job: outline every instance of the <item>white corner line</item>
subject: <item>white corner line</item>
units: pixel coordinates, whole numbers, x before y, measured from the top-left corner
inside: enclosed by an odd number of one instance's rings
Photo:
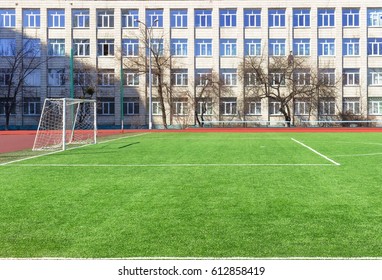
[[[341,164],[337,162],[322,154],[314,149],[299,141],[293,138],[291,138],[291,140],[297,143],[313,152],[325,159],[337,166],[340,166]]]

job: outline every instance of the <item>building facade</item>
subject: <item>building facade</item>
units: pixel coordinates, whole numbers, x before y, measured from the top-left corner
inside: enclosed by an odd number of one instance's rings
[[[146,127],[151,114],[154,127],[163,127],[163,116],[169,126],[183,127],[189,125],[198,125],[201,120],[219,122],[227,121],[257,125],[273,122],[282,123],[285,119],[279,110],[279,101],[268,97],[252,96],[247,92],[257,86],[253,75],[246,75],[242,65],[247,57],[303,57],[326,84],[335,88],[335,96],[323,99],[316,98],[316,106],[311,105],[312,101],[297,97],[289,100],[293,125],[300,125],[307,121],[338,119],[340,114],[346,112],[359,119],[382,120],[382,4],[371,0],[343,1],[329,1],[318,0],[313,3],[299,0],[237,1],[216,0],[176,1],[171,0],[143,1],[38,0],[34,1],[20,0],[16,1],[0,1],[0,127],[5,125],[5,89],[12,73],[8,62],[17,55],[18,49],[33,50],[32,56],[41,63],[26,76],[16,97],[10,120],[10,127],[37,127],[43,100],[49,97],[76,97],[97,99],[99,126]],[[161,75],[155,67],[156,55],[148,58],[151,51],[155,51],[165,62]],[[206,95],[201,95],[214,75],[220,83]],[[309,72],[297,73],[299,83],[309,83],[310,76]],[[162,85],[164,102],[160,102],[159,89]],[[28,63],[23,61],[23,68],[27,67]],[[148,73],[151,69],[151,84]],[[288,86],[283,91],[288,95]],[[277,80],[276,74],[271,78]]]

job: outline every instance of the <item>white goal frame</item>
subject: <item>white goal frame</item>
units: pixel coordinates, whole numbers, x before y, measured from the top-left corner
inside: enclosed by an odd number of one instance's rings
[[[96,144],[97,128],[97,109],[95,100],[67,98],[46,98],[44,102],[38,127],[32,151],[47,150],[65,150],[69,144],[77,145]]]

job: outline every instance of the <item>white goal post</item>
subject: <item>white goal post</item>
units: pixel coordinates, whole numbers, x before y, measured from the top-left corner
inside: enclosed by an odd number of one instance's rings
[[[97,125],[96,104],[96,100],[65,98],[46,98],[44,103],[38,127],[33,147],[33,151],[44,150],[65,150],[68,145],[80,145],[96,143]]]

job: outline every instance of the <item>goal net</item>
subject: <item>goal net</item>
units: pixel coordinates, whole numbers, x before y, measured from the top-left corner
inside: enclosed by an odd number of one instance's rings
[[[45,99],[33,148],[34,151],[43,150],[65,150],[68,145],[80,145],[96,143],[96,104],[95,100],[77,99],[66,98],[54,99],[47,98],[49,99]]]

